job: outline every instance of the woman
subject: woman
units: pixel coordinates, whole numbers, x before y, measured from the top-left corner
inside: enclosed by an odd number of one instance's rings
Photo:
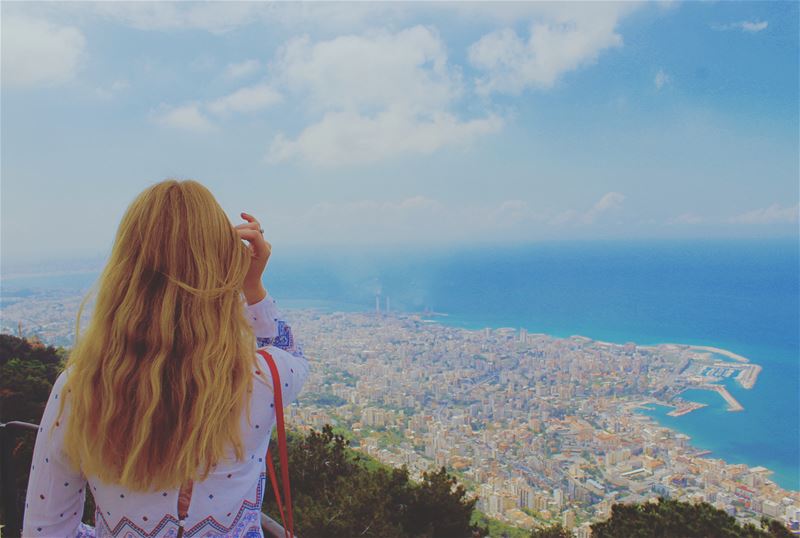
[[[261,536],[260,512],[265,484],[265,455],[276,414],[269,370],[255,347],[266,347],[275,360],[281,377],[284,405],[294,401],[308,373],[308,364],[288,325],[278,315],[261,279],[272,249],[255,218],[242,212],[245,222],[234,227],[209,191],[196,181],[165,180],[144,190],[127,209],[117,232],[110,259],[100,277],[94,312],[86,333],[80,336],[80,316],[88,295],[79,308],[75,343],[62,373],[55,382],[40,425],[33,456],[23,523],[23,536],[176,536],[178,531],[177,509],[180,486],[193,481],[192,495],[185,524],[185,536]],[[81,523],[86,489],[90,488],[96,502],[95,529]]]

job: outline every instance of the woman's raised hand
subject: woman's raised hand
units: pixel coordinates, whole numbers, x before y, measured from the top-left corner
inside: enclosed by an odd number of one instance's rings
[[[271,254],[271,244],[264,237],[260,230],[261,228],[260,223],[250,214],[242,212],[241,217],[248,222],[234,226],[240,238],[248,243],[248,247],[251,256],[249,268],[243,284],[244,291],[249,303],[257,302],[262,296],[251,301],[256,295],[261,295],[260,293],[263,288],[261,277]]]

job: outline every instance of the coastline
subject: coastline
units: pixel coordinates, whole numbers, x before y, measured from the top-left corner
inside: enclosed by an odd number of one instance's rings
[[[762,466],[770,469],[772,473],[771,480],[779,486],[791,491],[800,491],[800,483],[797,479],[798,471],[798,461],[794,460],[789,467],[784,462],[779,470],[773,465],[764,463],[763,458],[736,449],[736,454],[732,456],[730,446],[721,449],[717,438],[705,424],[712,419],[704,412],[713,410],[716,404],[710,403],[694,408],[691,412],[673,416],[663,413],[671,422],[664,422],[657,416],[647,414],[660,425],[675,432],[687,435],[691,438],[690,444],[702,455],[716,454],[719,459],[731,464],[745,463],[753,467]],[[735,379],[740,387],[750,390],[754,388],[757,380],[764,371],[764,367],[751,362],[745,357],[720,347],[700,344],[678,344],[668,342],[664,344],[686,349],[691,348],[701,352],[724,351],[747,361],[736,360],[743,367],[750,367],[742,377]],[[606,338],[600,339],[577,335],[573,332],[565,331],[537,331],[527,333],[532,336],[537,334],[566,339],[575,336],[606,345],[619,346],[636,341],[635,337],[621,339],[617,343]],[[451,316],[447,318],[427,321],[473,330],[481,330],[481,326],[495,329],[508,325],[507,321],[501,325],[481,324]],[[662,344],[663,340],[653,336],[643,339],[648,344],[636,345],[642,348],[654,348]],[[675,404],[649,399],[644,405],[649,402],[657,405],[677,409]],[[746,413],[728,412],[726,406],[725,415],[746,416]],[[648,412],[648,407],[642,407],[640,412]],[[703,427],[698,427],[697,421],[703,421]],[[731,438],[736,440],[738,446],[739,435]],[[701,386],[692,388],[702,390]]]
[[[785,355],[793,353],[782,348],[776,352],[781,361],[775,361],[776,351],[747,345],[742,354],[731,352],[723,345],[711,346],[700,343],[685,344],[670,344],[679,349],[690,349],[703,353],[724,351],[748,361],[737,360],[741,373],[736,379],[738,385],[745,389],[755,389],[753,396],[742,400],[748,411],[728,414],[720,405],[718,410],[726,415],[743,417],[749,416],[748,422],[735,421],[712,414],[717,406],[716,402],[710,402],[705,405],[677,415],[660,414],[654,419],[666,428],[691,436],[693,447],[709,450],[726,461],[736,463],[746,463],[751,466],[763,465],[773,470],[775,479],[787,489],[800,490],[800,483],[797,479],[797,460],[793,451],[783,448],[767,454],[754,444],[746,445],[747,438],[773,439],[758,425],[773,423],[768,413],[785,412],[785,406],[776,410],[766,399],[778,396],[773,389],[777,377],[786,376],[780,372],[784,364],[792,364]],[[494,329],[511,326],[522,327],[529,326],[538,328],[533,332],[528,332],[529,338],[540,334],[567,339],[576,332],[550,327],[544,329],[534,324],[504,319],[495,323],[481,315],[479,319],[452,314],[441,316],[444,312],[437,312],[435,316],[426,323],[437,323],[474,330],[481,330],[488,326]],[[288,310],[309,308],[328,313],[357,311],[372,312],[361,303],[332,300],[326,301],[292,300],[285,297],[281,302]],[[618,346],[636,342],[637,348],[651,348],[666,340],[654,335],[621,334],[610,338],[607,332],[587,330],[584,326],[583,334],[602,334],[602,340],[589,337],[582,338],[609,345]],[[753,357],[772,357],[771,361],[763,367],[750,361],[745,355]],[[388,315],[421,313],[395,309]],[[765,374],[768,387],[756,382],[761,380],[761,374]],[[788,437],[789,442],[779,446],[793,446],[791,432]],[[758,405],[754,404],[753,397],[761,399]],[[787,436],[776,438],[776,442],[782,442]],[[749,432],[743,437],[741,431]],[[310,302],[317,303],[311,307]],[[726,353],[719,354],[728,357]]]

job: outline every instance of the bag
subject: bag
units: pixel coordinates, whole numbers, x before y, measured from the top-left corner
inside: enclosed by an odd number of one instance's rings
[[[293,530],[293,516],[288,467],[288,455],[283,410],[281,383],[279,372],[272,356],[263,349],[256,350],[266,361],[272,375],[278,442],[279,457],[283,487],[283,500],[281,497],[276,474],[269,447],[266,454],[266,462],[270,479],[282,522],[286,538],[295,538]],[[188,509],[191,499],[194,481],[190,480],[181,486],[178,497],[178,509],[179,527],[178,538],[183,538],[185,520],[188,515]],[[265,375],[259,371],[259,375]]]

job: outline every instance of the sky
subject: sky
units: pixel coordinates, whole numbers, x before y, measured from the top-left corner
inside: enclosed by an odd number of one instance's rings
[[[195,179],[208,187],[236,225],[243,210],[258,217],[274,249],[352,246],[509,244],[550,240],[760,238],[799,236],[798,2],[786,2],[502,3],[454,2],[321,3],[3,2],[0,96],[0,252],[3,262],[102,255],[110,250],[116,228],[128,204],[146,187],[165,178]]]

